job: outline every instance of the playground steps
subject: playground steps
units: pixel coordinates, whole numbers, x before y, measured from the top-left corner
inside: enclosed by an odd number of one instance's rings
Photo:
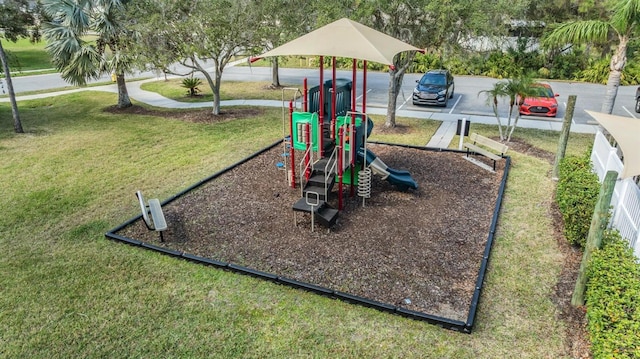
[[[311,206],[307,204],[305,198],[300,198],[293,206],[293,210],[296,211],[310,213],[313,211],[314,218],[320,222],[325,227],[329,228],[335,224],[337,220],[338,214],[338,210],[334,208],[326,202],[321,200],[319,201],[317,206]]]
[[[326,157],[315,162],[313,167],[314,169],[303,190],[303,193],[312,192],[318,193],[321,200],[326,201],[329,197],[335,183],[336,175],[335,173],[324,174],[329,160]]]
[[[323,158],[318,160],[313,164],[314,172],[323,172],[324,170],[327,166],[329,159],[326,157]]]
[[[331,138],[331,122],[329,121],[325,121],[322,126],[323,142],[323,153],[328,154],[330,154],[333,150],[335,146],[335,140]]]
[[[328,193],[329,191],[330,193],[335,183],[336,175],[332,173],[329,177],[325,179],[325,174],[318,171],[314,171],[310,178],[308,179],[307,186],[322,187],[322,192],[324,192],[325,180],[327,181],[326,185]]]
[[[323,136],[323,153],[328,154],[330,154],[333,150],[335,146],[335,140],[334,140],[329,137],[325,136],[324,138]]]
[[[293,210],[309,213],[313,212],[314,217],[320,223],[328,228],[336,223],[339,211],[328,204],[327,202],[336,180],[336,174],[332,172],[328,174],[324,172],[328,162],[326,157],[315,162],[313,167],[314,169],[303,188],[303,196],[293,206]],[[314,207],[306,202],[315,203]]]

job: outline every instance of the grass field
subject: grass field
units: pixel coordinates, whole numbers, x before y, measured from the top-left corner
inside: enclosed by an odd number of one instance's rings
[[[247,99],[276,100],[283,100],[283,91],[280,89],[269,89],[270,82],[249,82],[225,81],[221,83],[220,96],[220,100],[228,100],[240,98]],[[212,90],[204,79],[202,85],[198,86],[199,92],[197,97],[191,97],[187,96],[187,89],[182,86],[182,79],[171,79],[159,81],[148,82],[141,85],[141,89],[158,93],[163,96],[177,101],[186,102],[210,102],[212,99]],[[293,97],[293,93],[290,91],[284,93],[285,99],[289,99]],[[284,83],[282,86],[287,87]]]
[[[50,61],[50,57],[44,49],[45,45],[46,45],[44,41],[32,43],[27,39],[20,39],[15,43],[4,40],[2,42],[2,46],[9,54],[9,61],[12,74],[18,75],[19,72],[28,71],[51,69],[53,66]]]
[[[562,265],[548,212],[554,186],[548,175],[551,166],[546,161],[512,152],[513,163],[493,251],[473,335],[461,334],[416,321],[349,304],[245,276],[210,268],[106,240],[103,233],[137,213],[134,191],[141,188],[148,197],[165,198],[281,137],[281,109],[265,109],[263,116],[210,124],[197,124],[149,116],[110,114],[101,109],[116,102],[116,95],[97,92],[83,92],[61,97],[19,102],[25,135],[13,134],[10,109],[7,103],[0,103],[0,203],[0,309],[0,358],[136,357],[351,358],[567,358],[564,348],[565,328],[550,297]],[[438,124],[404,119],[398,121],[409,128],[404,136],[380,134],[374,139],[419,144],[426,143]],[[516,135],[540,147],[555,151],[558,133],[517,128]],[[568,153],[584,152],[592,140],[592,136],[572,135]],[[473,128],[484,134],[495,135],[496,127]]]

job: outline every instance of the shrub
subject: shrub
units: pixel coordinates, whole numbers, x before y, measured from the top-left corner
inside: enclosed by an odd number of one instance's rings
[[[542,67],[537,70],[538,75],[542,78],[548,78],[551,76],[551,72],[548,68],[544,67]]]
[[[484,63],[484,57],[480,55],[475,55],[470,53],[465,56],[461,55],[448,59],[446,66],[452,73],[462,75],[482,75],[483,71]]]
[[[578,78],[579,80],[593,83],[606,84],[609,76],[610,70],[610,58],[606,58],[588,62],[589,66],[585,69],[581,71]]]
[[[429,53],[421,54],[423,53],[417,53],[415,57],[413,62],[408,69],[408,72],[420,73],[424,73],[431,69],[436,69],[443,68],[444,65],[440,57],[437,55]]]
[[[508,53],[504,54],[498,51],[494,51],[489,54],[484,63],[483,75],[499,79],[517,77],[523,73],[523,68],[517,63],[512,55]]]
[[[582,156],[568,156],[561,161],[559,168],[559,179],[556,191],[556,199],[564,221],[564,234],[568,241],[574,245],[584,247],[591,222],[600,187],[597,175],[593,172],[589,156],[586,154]]]
[[[579,74],[581,70],[587,66],[587,62],[586,57],[582,51],[576,50],[574,48],[574,51],[557,55],[553,57],[551,63],[546,66],[550,71],[548,78],[555,79],[572,79],[577,78],[577,74]]]
[[[625,66],[622,74],[621,81],[621,85],[636,85],[640,83],[640,66],[635,62],[629,61]]]
[[[626,241],[622,240],[617,232],[607,232],[603,238],[603,245],[601,250],[594,251],[592,259],[587,270],[588,279],[586,296],[588,321],[587,328],[592,346],[591,348],[594,358],[640,358],[640,265]]]
[[[533,44],[529,38],[523,37],[517,37],[515,47],[510,47],[507,49],[507,53],[513,60],[516,65],[520,67],[522,73],[529,73],[535,71],[544,65],[544,57],[536,50],[532,50],[531,47]],[[515,73],[515,75],[519,75],[519,73]]]
[[[187,78],[182,79],[182,87],[186,88],[188,91],[188,95],[192,97],[196,96],[198,92],[200,92],[201,91],[197,88],[202,84],[202,81],[198,78],[191,77]]]

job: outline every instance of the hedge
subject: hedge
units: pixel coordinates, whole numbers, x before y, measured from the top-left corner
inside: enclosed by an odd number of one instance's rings
[[[564,234],[568,241],[573,244],[584,248],[600,188],[598,177],[592,170],[592,166],[588,154],[580,156],[568,156],[563,159],[559,166],[559,179],[556,191],[556,202],[557,202],[564,221]]]
[[[602,249],[594,251],[593,255],[587,270],[588,279],[586,295],[587,313],[587,328],[592,346],[592,351],[594,358],[640,358],[640,265],[626,241],[622,240],[617,232],[605,232]]]

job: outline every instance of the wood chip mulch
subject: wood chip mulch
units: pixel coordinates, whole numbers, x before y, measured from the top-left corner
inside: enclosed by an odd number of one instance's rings
[[[349,196],[349,188],[345,189],[345,208],[340,213],[338,223],[329,231],[317,224],[312,233],[310,215],[301,213],[294,215],[291,207],[301,196],[300,190],[287,187],[285,171],[277,168],[283,150],[280,145],[163,207],[169,226],[164,235],[164,246],[192,254],[235,264],[421,312],[455,320],[466,321],[487,237],[504,165],[504,160],[495,174],[468,161],[459,153],[437,152],[383,145],[371,145],[370,149],[391,168],[408,170],[419,185],[419,189],[403,192],[374,174],[371,195],[363,207],[361,198]],[[151,243],[160,244],[156,233],[148,231],[142,222],[138,221],[117,234]],[[337,206],[337,184],[331,204]]]

